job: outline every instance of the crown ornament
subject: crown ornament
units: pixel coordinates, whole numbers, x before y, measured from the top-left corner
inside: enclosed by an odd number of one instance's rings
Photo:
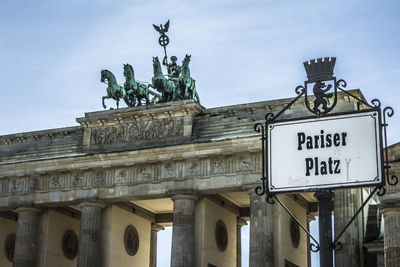
[[[307,75],[308,81],[306,82],[314,82],[333,79],[333,72],[336,60],[336,57],[325,57],[323,58],[313,59],[309,61],[304,62],[303,64],[305,68]]]

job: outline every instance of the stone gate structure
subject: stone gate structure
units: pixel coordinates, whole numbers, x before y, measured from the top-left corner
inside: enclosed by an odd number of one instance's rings
[[[250,224],[250,266],[303,267],[310,266],[309,240],[281,207],[266,204],[264,199],[253,193],[261,174],[261,155],[260,136],[253,130],[254,123],[264,120],[265,113],[282,109],[291,99],[276,100],[207,109],[192,100],[187,100],[121,109],[86,113],[84,117],[76,119],[80,126],[0,136],[0,266],[28,267],[93,267],[156,266],[157,233],[165,226],[173,226],[171,260],[171,267],[226,267],[241,266],[241,226]],[[362,244],[364,229],[361,216],[343,239],[344,248],[336,254],[337,266],[362,266],[363,257]],[[311,192],[280,196],[282,200],[303,224],[307,226],[317,213],[316,201]],[[340,229],[353,214],[360,200],[360,189],[336,191],[335,204],[335,228]],[[341,95],[337,109],[344,111],[354,110],[358,106],[346,96]],[[301,116],[307,112],[303,104],[299,103],[284,114],[286,118]],[[361,91],[355,90],[351,92],[362,98]]]

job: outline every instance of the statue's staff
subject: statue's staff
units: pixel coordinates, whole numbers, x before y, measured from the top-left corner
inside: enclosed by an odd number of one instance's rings
[[[169,19],[164,25],[164,27],[161,23],[160,26],[155,25],[153,24],[154,29],[160,33],[160,36],[158,40],[159,44],[164,48],[165,57],[167,65],[168,64],[168,60],[167,56],[166,47],[169,43],[169,37],[164,33],[168,32],[169,24]]]

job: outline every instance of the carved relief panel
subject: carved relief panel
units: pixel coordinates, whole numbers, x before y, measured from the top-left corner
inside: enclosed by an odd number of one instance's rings
[[[90,145],[99,145],[121,143],[134,143],[139,141],[143,141],[157,139],[161,139],[171,137],[183,136],[183,119],[171,118],[166,119],[154,120],[138,122],[129,124],[121,124],[112,126],[91,128]]]
[[[221,174],[225,173],[226,169],[226,163],[224,158],[213,158],[215,159],[211,159],[210,173],[211,175],[216,174]]]

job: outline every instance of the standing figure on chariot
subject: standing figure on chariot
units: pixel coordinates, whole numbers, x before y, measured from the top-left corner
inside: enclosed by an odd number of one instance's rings
[[[165,56],[163,60],[163,65],[167,67],[168,73],[169,78],[175,79],[179,79],[178,78],[181,72],[181,67],[176,63],[177,59],[177,57],[175,56],[171,56],[171,63],[168,64],[167,61],[167,57]]]
[[[179,89],[179,76],[181,72],[181,66],[180,66],[176,63],[177,59],[177,57],[175,56],[171,56],[171,63],[169,63],[168,64],[167,59],[166,55],[163,59],[163,63],[162,64],[167,67],[168,75],[168,79],[174,83],[177,93],[175,94],[179,97],[178,98],[182,97],[182,95]]]

